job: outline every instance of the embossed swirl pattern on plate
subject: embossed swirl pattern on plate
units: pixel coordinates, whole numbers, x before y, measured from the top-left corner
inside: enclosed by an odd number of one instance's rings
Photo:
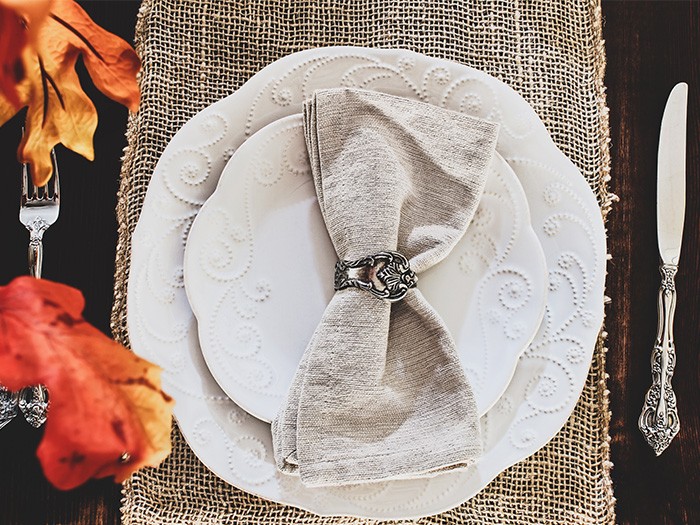
[[[177,400],[175,411],[181,430],[199,458],[221,477],[246,491],[322,514],[351,515],[381,518],[409,518],[437,513],[457,505],[473,496],[500,472],[542,447],[565,423],[584,384],[598,330],[602,322],[605,257],[605,235],[598,204],[577,168],[557,149],[533,110],[518,94],[498,80],[469,67],[401,50],[346,48],[322,48],[293,54],[263,69],[234,94],[199,113],[175,135],[156,167],[133,240],[128,297],[128,324],[133,349],[164,367],[164,386]],[[272,458],[269,426],[253,418],[227,399],[208,371],[199,348],[194,320],[182,283],[185,236],[201,204],[211,195],[228,158],[250,135],[272,121],[300,111],[301,103],[315,88],[353,85],[392,93],[491,118],[502,124],[497,149],[517,174],[530,204],[531,222],[544,251],[549,272],[549,291],[544,320],[533,342],[522,355],[507,391],[481,421],[485,454],[470,471],[442,475],[426,480],[393,482],[376,487],[377,498],[367,486],[306,490],[296,479],[276,472]],[[184,150],[196,150],[206,156],[206,179],[184,176],[171,161]],[[202,128],[215,121],[223,124],[205,137]]]

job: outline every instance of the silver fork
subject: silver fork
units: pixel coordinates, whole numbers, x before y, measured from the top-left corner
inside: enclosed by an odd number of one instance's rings
[[[41,278],[43,255],[43,246],[42,241],[44,232],[58,219],[60,204],[60,196],[59,175],[54,149],[51,153],[54,173],[47,185],[40,187],[35,186],[30,175],[28,165],[24,164],[22,170],[22,191],[21,204],[19,212],[19,221],[29,230],[30,238],[28,252],[29,267],[30,275]]]
[[[23,164],[22,171],[22,191],[19,218],[20,222],[28,229],[30,237],[28,249],[29,274],[39,279],[42,273],[43,253],[43,234],[58,218],[60,207],[60,191],[58,167],[54,149],[51,153],[54,174],[44,187],[36,187],[32,181],[28,164]],[[17,396],[18,406],[28,423],[37,428],[41,426],[46,420],[48,408],[48,392],[43,385],[22,388]]]

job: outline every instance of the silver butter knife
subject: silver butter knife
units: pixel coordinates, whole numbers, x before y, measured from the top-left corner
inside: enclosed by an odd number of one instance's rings
[[[686,129],[688,85],[680,82],[671,91],[663,115],[659,141],[657,175],[657,225],[658,243],[661,260],[661,282],[658,298],[658,325],[656,341],[651,357],[652,384],[647,392],[638,425],[646,440],[658,456],[668,447],[680,428],[676,399],[671,383],[676,360],[673,332],[673,325],[676,303],[675,277],[679,263],[685,212],[686,160]]]

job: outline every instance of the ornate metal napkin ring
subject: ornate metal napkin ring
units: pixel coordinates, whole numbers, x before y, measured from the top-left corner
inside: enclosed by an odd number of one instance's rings
[[[338,261],[335,266],[334,289],[340,290],[350,287],[354,287],[368,291],[377,297],[392,302],[401,300],[407,293],[409,289],[416,286],[417,280],[416,274],[411,270],[409,262],[406,257],[395,251],[383,251],[376,254],[364,257],[353,261],[343,260]],[[350,276],[350,270],[357,270],[354,277]]]

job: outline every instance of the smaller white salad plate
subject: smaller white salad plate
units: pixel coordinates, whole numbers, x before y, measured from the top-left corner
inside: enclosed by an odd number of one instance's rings
[[[334,291],[333,272],[337,257],[325,228],[316,197],[303,134],[301,114],[280,119],[260,130],[238,149],[223,172],[215,192],[203,206],[191,228],[186,246],[184,274],[188,298],[197,319],[200,344],[209,369],[226,394],[244,410],[268,423],[277,415],[304,351]],[[481,201],[468,230],[446,259],[419,276],[418,288],[445,321],[455,339],[459,355],[472,386],[480,415],[486,413],[508,386],[519,357],[537,332],[546,303],[547,273],[544,255],[531,225],[526,197],[512,169],[495,153]]]

